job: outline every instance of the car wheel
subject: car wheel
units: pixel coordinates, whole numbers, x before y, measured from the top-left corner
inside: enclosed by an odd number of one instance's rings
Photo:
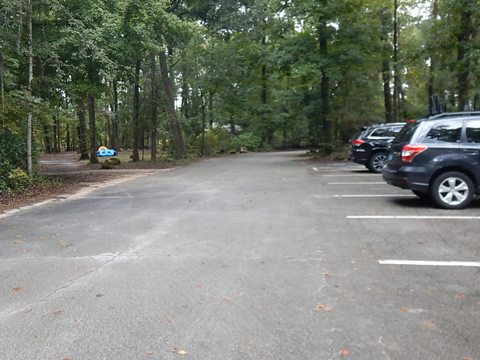
[[[368,168],[369,168],[371,172],[377,173],[381,173],[383,168],[386,164],[387,160],[387,156],[386,153],[380,152],[379,153],[375,153],[370,159]]]
[[[412,190],[412,191],[418,198],[423,199],[427,199],[429,198],[429,194],[427,193],[421,192],[416,190]]]
[[[474,186],[472,180],[466,174],[459,172],[453,171],[439,175],[433,182],[431,188],[431,195],[436,204],[441,208],[450,209],[460,209],[468,206],[473,199],[474,193]]]

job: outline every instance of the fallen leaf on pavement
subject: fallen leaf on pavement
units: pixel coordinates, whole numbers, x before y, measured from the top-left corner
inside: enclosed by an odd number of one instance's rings
[[[316,307],[317,310],[327,311],[331,311],[331,308],[329,306],[322,304],[317,304]]]
[[[434,322],[426,322],[423,324],[425,328],[432,329],[436,326],[435,325]]]
[[[401,307],[400,310],[402,312],[407,312],[410,310],[406,307]]]
[[[174,347],[173,352],[179,355],[187,355],[188,353],[187,351],[180,349],[175,348]]]

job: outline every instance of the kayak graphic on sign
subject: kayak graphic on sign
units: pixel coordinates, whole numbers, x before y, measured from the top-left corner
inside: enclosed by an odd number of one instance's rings
[[[116,156],[117,154],[116,150],[107,148],[106,146],[100,146],[97,151],[96,155],[99,157],[105,157],[112,156]]]

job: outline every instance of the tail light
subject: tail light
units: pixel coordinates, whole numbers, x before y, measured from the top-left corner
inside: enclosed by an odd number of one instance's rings
[[[357,146],[358,146],[364,143],[366,141],[359,139],[354,139],[356,140],[352,140],[351,143],[352,145]]]
[[[402,161],[407,163],[411,163],[415,157],[424,151],[428,148],[427,146],[417,145],[404,145],[402,149]]]

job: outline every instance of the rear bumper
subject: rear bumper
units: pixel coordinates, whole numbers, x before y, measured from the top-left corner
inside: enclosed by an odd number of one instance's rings
[[[408,189],[418,191],[424,193],[429,193],[429,186],[430,176],[426,173],[426,169],[423,167],[403,166],[398,169],[393,169],[387,165],[382,172],[382,176],[385,181],[389,184],[403,189]]]
[[[354,148],[349,150],[348,159],[356,163],[364,165],[367,164],[368,160],[368,153],[365,149],[359,148]]]

